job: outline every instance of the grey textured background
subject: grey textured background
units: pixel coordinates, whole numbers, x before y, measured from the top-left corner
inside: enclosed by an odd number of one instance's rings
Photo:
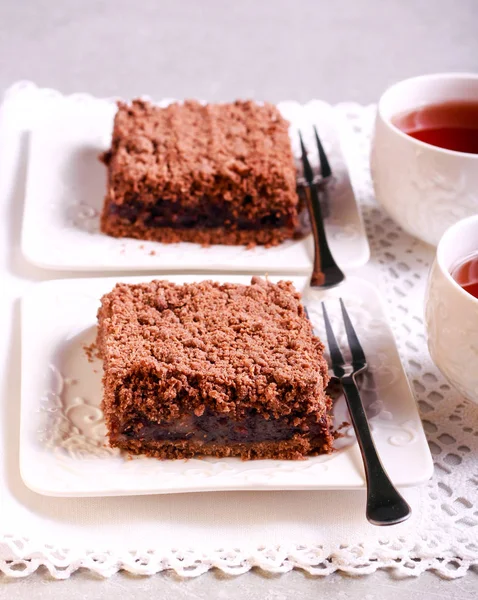
[[[363,103],[375,102],[384,88],[396,80],[422,73],[442,71],[478,71],[478,0],[282,0],[229,2],[218,0],[115,0],[0,0],[0,91],[21,78],[68,93],[85,92],[105,96],[197,97],[208,100],[223,100],[241,97],[278,100],[321,98],[331,102],[353,100]],[[44,573],[25,580],[11,581],[0,578],[0,599],[111,598],[237,598],[269,600],[304,599],[322,597],[371,600],[385,598],[393,600],[424,598],[467,600],[478,596],[478,574],[475,570],[463,579],[448,583],[429,573],[417,579],[398,580],[385,572],[359,578],[335,575],[325,579],[308,577],[299,571],[276,577],[253,572],[234,579],[210,572],[198,579],[182,581],[169,573],[150,578],[135,578],[121,574],[105,582],[82,571],[65,582],[51,581]]]
[[[453,70],[478,70],[478,2],[473,0],[244,0],[233,2],[225,0],[0,0],[0,89],[21,78],[32,79],[43,86],[58,88],[65,92],[87,91],[96,95],[133,95],[148,94],[154,97],[198,97],[209,100],[222,100],[240,97],[253,97],[275,101],[290,99],[302,101],[317,97],[333,102],[344,100],[374,102],[385,87],[399,79],[426,72]]]

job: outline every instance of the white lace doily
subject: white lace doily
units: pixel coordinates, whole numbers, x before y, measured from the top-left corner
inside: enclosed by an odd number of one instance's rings
[[[422,313],[424,286],[434,250],[404,234],[376,204],[371,187],[368,158],[375,108],[344,104],[335,107],[340,119],[342,142],[371,243],[372,259],[361,275],[371,277],[385,293],[399,349],[417,399],[435,463],[435,476],[425,487],[405,492],[414,509],[414,518],[405,524],[381,530],[364,524],[364,496],[359,492],[269,493],[252,495],[228,494],[106,499],[47,499],[28,492],[19,479],[18,469],[15,404],[18,398],[19,338],[17,299],[29,283],[48,275],[25,265],[16,254],[21,215],[25,161],[25,135],[12,117],[7,107],[20,106],[27,116],[35,111],[35,102],[57,93],[21,83],[7,91],[0,132],[0,223],[7,228],[0,233],[2,274],[8,292],[1,295],[0,318],[5,337],[0,355],[5,383],[0,408],[0,444],[7,449],[4,464],[0,468],[0,572],[13,577],[27,576],[43,565],[55,579],[66,578],[78,568],[86,568],[106,577],[122,569],[137,574],[152,574],[169,568],[186,577],[198,576],[214,566],[230,574],[240,574],[255,566],[271,572],[285,572],[297,567],[321,576],[337,571],[361,575],[382,568],[393,568],[403,575],[416,575],[431,569],[448,578],[461,577],[470,566],[478,564],[478,407],[464,400],[446,382],[428,356]],[[108,523],[98,522],[106,507],[113,515]],[[68,101],[84,102],[87,96],[71,96]],[[138,530],[147,537],[138,538]]]

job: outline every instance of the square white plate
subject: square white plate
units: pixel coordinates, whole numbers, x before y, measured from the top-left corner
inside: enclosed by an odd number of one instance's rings
[[[242,246],[214,246],[203,248],[196,244],[184,243],[168,245],[129,239],[116,239],[99,233],[99,217],[105,193],[106,169],[98,160],[98,154],[110,147],[113,119],[117,107],[112,101],[79,97],[55,97],[41,109],[39,117],[31,132],[24,215],[21,245],[25,257],[34,264],[44,268],[78,270],[189,271],[193,270],[308,273],[312,271],[313,249],[311,236],[299,241],[289,241],[273,248],[258,247],[250,251]],[[279,108],[291,124],[290,133],[296,159],[300,157],[297,129],[301,128],[313,165],[318,163],[312,126],[316,124],[329,157],[336,180],[328,216],[325,221],[331,249],[339,265],[345,269],[364,265],[369,257],[369,248],[361,216],[354,197],[340,145],[335,114],[331,106],[318,100],[303,106],[293,102],[280,103]]]
[[[111,290],[118,278],[97,278],[80,280],[58,280],[38,284],[24,297],[22,307],[22,378],[20,464],[22,478],[27,486],[38,493],[55,496],[97,496],[228,490],[299,490],[364,488],[365,482],[360,454],[351,427],[345,428],[333,454],[300,461],[282,461],[264,460],[245,462],[235,458],[176,460],[162,461],[145,457],[130,457],[108,447],[100,404],[102,393],[100,361],[88,362],[84,346],[94,341],[96,333],[96,313],[101,295]],[[345,284],[327,292],[305,291],[304,300],[317,333],[322,334],[321,300],[325,299],[340,341],[344,339],[339,312],[338,296],[344,299],[364,347],[373,376],[363,382],[362,393],[372,425],[374,438],[384,465],[395,484],[404,486],[422,483],[432,475],[432,460],[417,409],[401,364],[390,328],[386,322],[380,298],[372,284],[351,277]],[[212,275],[213,280],[247,283],[251,280],[245,276]],[[335,416],[337,426],[346,419],[343,400],[338,399]],[[200,275],[167,277],[177,283],[196,281],[206,278]],[[297,290],[305,290],[306,277],[292,277]],[[152,279],[135,277],[121,280],[135,282]]]

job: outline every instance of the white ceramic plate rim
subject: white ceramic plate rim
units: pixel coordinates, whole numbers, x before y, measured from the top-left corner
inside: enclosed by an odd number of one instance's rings
[[[37,108],[32,101],[31,110],[39,112],[30,134],[29,151],[21,245],[25,258],[33,264],[48,269],[78,271],[125,271],[184,272],[188,271],[283,272],[308,273],[312,268],[313,248],[311,236],[299,241],[289,241],[272,248],[258,247],[249,251],[242,246],[213,246],[207,248],[187,243],[168,245],[129,239],[117,239],[98,233],[99,216],[105,191],[106,171],[96,157],[110,145],[115,105],[112,101],[80,96],[60,96],[44,99]],[[345,269],[361,266],[368,261],[370,252],[362,218],[349,181],[346,163],[341,149],[340,128],[333,108],[324,102],[312,101],[303,106],[295,102],[278,103],[279,108],[291,123],[290,134],[296,159],[300,156],[298,130],[302,131],[313,164],[317,163],[312,125],[317,124],[336,177],[334,196],[326,226],[331,247],[338,263]],[[172,100],[165,100],[158,103],[164,105]]]
[[[41,397],[45,394],[44,381],[53,355],[58,351],[58,346],[94,325],[96,308],[99,296],[113,287],[118,277],[80,280],[58,280],[37,284],[24,297],[22,305],[22,380],[20,466],[22,478],[28,487],[41,494],[57,496],[105,496],[228,490],[287,490],[364,489],[365,483],[360,455],[356,442],[329,457],[313,457],[303,461],[255,461],[243,462],[237,459],[210,459],[182,461],[160,461],[144,457],[127,461],[123,456],[81,455],[76,445],[66,450],[59,445],[47,447],[38,441],[44,414],[41,409]],[[432,461],[415,402],[398,355],[391,331],[385,320],[380,298],[374,287],[364,280],[350,278],[344,285],[324,293],[306,295],[305,303],[313,312],[320,307],[319,299],[326,298],[330,307],[335,307],[328,301],[343,296],[353,316],[355,309],[352,303],[357,302],[357,315],[365,314],[372,309],[381,313],[369,315],[368,327],[381,339],[376,356],[382,356],[383,366],[394,374],[391,384],[380,388],[384,406],[377,418],[372,420],[375,439],[383,462],[395,483],[402,486],[418,485],[430,478],[432,471]],[[215,275],[210,278],[220,281],[247,282],[250,278],[243,276]],[[185,276],[177,275],[166,278],[178,282],[200,280],[208,277],[191,275]],[[298,289],[305,289],[306,277],[290,277]],[[120,281],[144,281],[151,278],[121,278]],[[76,442],[70,434],[69,441]]]

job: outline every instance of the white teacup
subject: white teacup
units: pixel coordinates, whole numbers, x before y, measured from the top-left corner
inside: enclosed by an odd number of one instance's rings
[[[478,214],[457,223],[447,230],[438,245],[436,258],[430,272],[426,297],[426,321],[428,337],[428,346],[433,360],[448,380],[466,397],[474,402],[478,403],[478,299],[462,289],[451,275],[452,270],[461,262],[478,251]]]
[[[398,115],[429,105],[434,105],[448,102],[478,100],[478,74],[444,74],[426,75],[405,80],[394,85],[385,92],[379,101],[371,157],[371,168],[376,198],[399,225],[409,233],[432,245],[436,245],[447,228],[463,218],[478,213],[478,155],[444,149],[418,140],[406,134],[393,124],[392,119]]]

